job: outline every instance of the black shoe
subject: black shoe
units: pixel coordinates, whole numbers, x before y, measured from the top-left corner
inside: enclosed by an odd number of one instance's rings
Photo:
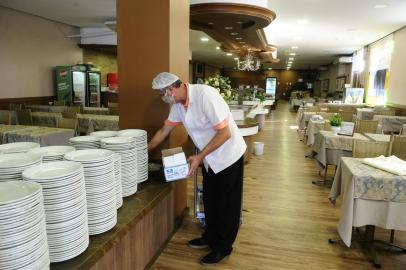
[[[231,251],[227,252],[220,252],[212,251],[201,259],[200,263],[205,266],[208,266],[216,264],[220,262],[231,253]]]
[[[207,248],[208,246],[208,244],[206,240],[202,238],[198,238],[188,241],[188,245],[192,248],[199,249]]]

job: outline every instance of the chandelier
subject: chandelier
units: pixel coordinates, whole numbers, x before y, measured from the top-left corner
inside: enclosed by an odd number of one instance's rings
[[[238,70],[245,71],[255,71],[259,69],[261,64],[259,59],[254,56],[250,51],[247,51],[247,53],[244,58],[244,60],[237,59],[237,66]]]

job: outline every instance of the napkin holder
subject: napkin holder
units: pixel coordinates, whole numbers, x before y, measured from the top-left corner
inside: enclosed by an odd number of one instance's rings
[[[187,162],[186,157],[181,147],[166,149],[162,150],[162,158],[166,182],[170,182],[172,181],[179,180],[187,178],[189,167]]]

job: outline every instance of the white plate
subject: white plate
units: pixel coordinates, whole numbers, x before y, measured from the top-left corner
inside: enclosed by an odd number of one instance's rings
[[[11,181],[9,182],[0,182],[0,206],[8,204],[15,203],[30,197],[41,191],[41,185],[33,182]]]
[[[35,163],[41,162],[42,157],[39,155],[24,153],[15,153],[13,154],[8,154],[0,155],[0,168],[4,170],[9,169],[21,167],[28,166]]]
[[[28,169],[23,172],[22,176],[33,180],[38,179],[48,179],[61,178],[72,174],[76,172],[81,170],[83,166],[79,163],[70,161],[55,161],[57,162],[52,162],[35,166]]]
[[[48,147],[44,147],[32,149],[27,152],[29,153],[42,155],[44,157],[62,156],[63,155],[67,153],[75,150],[75,148],[71,146],[46,146]]]
[[[99,138],[94,136],[78,136],[69,139],[69,142],[76,143],[92,143],[99,142]]]
[[[108,150],[102,149],[87,149],[85,150],[79,150],[75,151],[65,154],[64,158],[68,160],[83,162],[92,162],[103,161],[107,159],[111,158],[114,153],[114,152]]]
[[[92,136],[100,138],[114,137],[117,136],[117,131],[97,131],[90,133],[90,136]]]
[[[26,152],[34,148],[39,148],[40,146],[40,144],[32,142],[17,142],[15,143],[11,143],[0,145],[0,153],[15,153]]]

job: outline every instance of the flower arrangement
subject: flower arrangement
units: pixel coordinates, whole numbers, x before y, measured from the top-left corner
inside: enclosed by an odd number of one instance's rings
[[[331,126],[334,127],[340,127],[342,123],[343,119],[340,115],[336,114],[334,115],[329,119],[330,123]]]
[[[229,78],[217,74],[213,77],[208,77],[210,78],[205,79],[204,83],[207,85],[211,86],[219,91],[219,92],[226,102],[227,101],[231,101],[235,98],[231,90],[231,82]]]

